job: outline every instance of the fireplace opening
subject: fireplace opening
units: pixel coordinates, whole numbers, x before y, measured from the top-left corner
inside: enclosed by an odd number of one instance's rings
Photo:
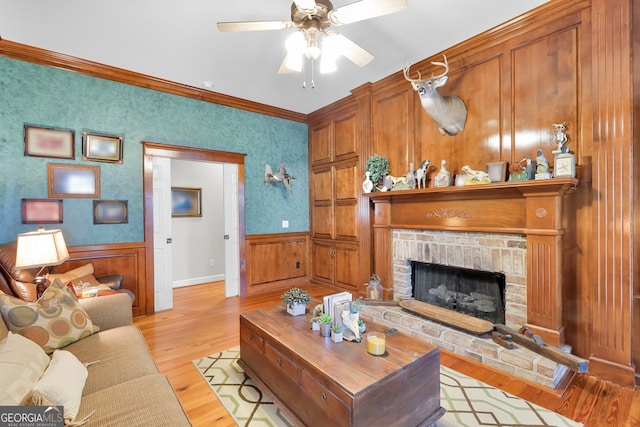
[[[505,324],[505,309],[504,305],[506,281],[504,273],[493,272],[415,261],[411,261],[411,276],[412,294],[415,299],[495,323]]]

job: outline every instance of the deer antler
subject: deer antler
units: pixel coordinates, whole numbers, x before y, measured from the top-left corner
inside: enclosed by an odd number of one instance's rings
[[[411,65],[412,64],[408,64],[403,70],[404,70],[404,75],[405,79],[411,82],[417,83],[422,81],[421,73],[418,70],[418,74],[419,78],[417,79],[411,79],[409,76],[409,69]]]
[[[439,65],[445,67],[445,71],[441,74],[437,76],[432,76],[433,79],[441,78],[447,74],[449,70],[449,65],[447,60],[446,55],[443,54],[444,60],[444,62],[431,62],[431,64],[435,65]]]

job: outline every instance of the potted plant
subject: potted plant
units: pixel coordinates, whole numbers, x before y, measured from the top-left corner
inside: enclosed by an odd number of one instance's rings
[[[330,336],[330,332],[331,326],[333,320],[331,315],[325,313],[320,316],[320,335],[325,337]]]
[[[311,298],[308,292],[299,288],[291,288],[283,293],[281,297],[282,302],[286,305],[287,313],[294,315],[301,315],[305,314],[306,309],[306,305],[310,302]]]
[[[365,332],[366,330],[366,325],[363,320],[359,319],[358,322],[359,331],[361,334]]]
[[[380,183],[383,178],[388,175],[389,171],[389,162],[386,157],[373,154],[367,161],[365,167],[365,171],[370,172],[370,178],[372,182],[376,185]]]
[[[359,320],[359,313],[363,307],[364,305],[364,299],[360,298],[351,303],[350,306],[350,312],[353,318],[354,317],[356,318],[355,319]]]
[[[332,327],[331,334],[331,340],[336,343],[342,342],[343,340],[343,335],[341,326],[337,325],[336,325]]]

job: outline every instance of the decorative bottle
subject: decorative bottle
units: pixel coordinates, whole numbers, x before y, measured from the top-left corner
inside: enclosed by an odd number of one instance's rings
[[[370,300],[383,300],[383,289],[381,285],[379,276],[376,274],[372,274],[368,285],[366,289],[366,298]]]
[[[434,187],[446,187],[450,185],[451,177],[449,173],[446,168],[446,161],[442,159],[440,171],[439,171],[434,178]]]
[[[366,193],[370,193],[373,189],[374,185],[370,178],[371,174],[369,171],[366,171],[366,178],[362,185],[363,191]]]

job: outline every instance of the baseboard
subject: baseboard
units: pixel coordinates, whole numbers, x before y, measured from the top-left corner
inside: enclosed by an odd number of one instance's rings
[[[176,288],[189,286],[218,281],[222,281],[226,279],[224,274],[220,274],[218,275],[208,276],[188,279],[176,281],[173,281],[172,284],[173,288]]]

